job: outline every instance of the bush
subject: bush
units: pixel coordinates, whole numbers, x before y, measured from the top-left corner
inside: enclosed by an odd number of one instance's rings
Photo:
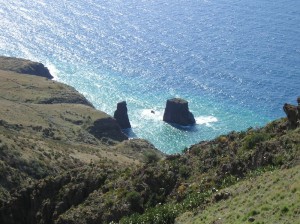
[[[281,209],[281,213],[287,213],[289,210],[290,209],[286,206],[285,206]]]
[[[251,134],[245,137],[244,140],[244,148],[249,149],[253,149],[258,143],[269,140],[272,137],[269,134],[265,133],[251,133]]]
[[[133,209],[135,211],[140,211],[141,209],[142,199],[139,193],[135,191],[131,191],[126,194],[126,199],[130,204],[131,209]]]
[[[145,162],[148,164],[151,163],[156,163],[159,159],[158,155],[156,153],[149,151],[144,153],[145,158]]]
[[[190,174],[190,171],[188,167],[189,166],[183,165],[179,167],[179,172],[180,176],[186,179],[188,178]]]

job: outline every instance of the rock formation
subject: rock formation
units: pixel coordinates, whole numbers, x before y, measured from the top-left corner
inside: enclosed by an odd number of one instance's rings
[[[96,120],[91,127],[88,128],[89,133],[96,137],[97,139],[101,139],[106,138],[111,139],[117,141],[121,141],[126,140],[128,139],[125,134],[123,134],[119,127],[117,123],[113,118],[109,117],[105,118],[104,118]]]
[[[297,107],[298,111],[298,115],[300,118],[300,97],[297,98],[298,106]]]
[[[191,125],[195,124],[195,120],[193,115],[189,110],[188,106],[188,102],[186,100],[178,98],[175,98],[167,100],[166,106],[163,118],[164,121],[170,123],[175,123],[181,125]]]
[[[127,106],[126,101],[122,101],[117,104],[117,109],[114,113],[114,118],[115,118],[122,129],[131,128],[131,124],[130,124],[127,112]]]
[[[300,125],[300,97],[297,98],[298,106],[296,106],[289,104],[285,103],[283,109],[287,116],[289,123],[291,127],[291,128],[295,128]]]
[[[53,77],[50,73],[47,67],[45,67],[42,63],[34,62],[29,60],[17,58],[0,56],[0,68],[1,70],[12,71],[18,73],[33,75],[48,78],[48,79],[52,79]]]

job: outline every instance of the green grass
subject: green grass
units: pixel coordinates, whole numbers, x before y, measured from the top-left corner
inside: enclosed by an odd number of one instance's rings
[[[190,213],[184,214],[177,218],[178,223],[186,224],[193,223],[213,223],[219,220],[223,224],[229,224],[234,223],[236,224],[248,222],[249,217],[253,217],[255,219],[255,223],[292,223],[290,224],[299,223],[300,217],[300,166],[297,166],[290,169],[276,170],[267,172],[257,177],[240,182],[223,190],[231,192],[232,196],[230,199],[211,204],[203,210],[199,211],[199,214],[192,217]]]

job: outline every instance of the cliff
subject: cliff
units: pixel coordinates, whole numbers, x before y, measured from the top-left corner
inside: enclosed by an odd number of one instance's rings
[[[0,204],[11,198],[11,190],[15,190],[23,186],[28,185],[48,176],[60,176],[63,172],[72,170],[94,163],[123,168],[137,165],[147,160],[146,153],[151,152],[161,158],[161,153],[151,145],[146,145],[143,141],[132,140],[141,151],[135,153],[122,147],[123,143],[127,138],[122,132],[115,119],[103,112],[95,109],[92,104],[81,95],[74,88],[44,77],[46,68],[36,63],[21,59],[0,57],[0,168],[1,172],[0,197]],[[40,67],[45,68],[40,75]],[[27,75],[30,70],[31,75]]]
[[[53,77],[50,73],[48,69],[41,63],[35,62],[29,60],[17,58],[0,56],[0,66],[1,70],[10,71],[12,71],[18,73],[32,75],[48,78],[48,79],[52,79]]]
[[[264,127],[240,132],[232,132],[209,141],[203,141],[188,148],[180,154],[164,156],[150,143],[142,139],[129,140],[123,135],[119,126],[113,118],[103,112],[96,110],[84,97],[71,87],[45,78],[4,70],[0,68],[0,223],[11,224],[27,224],[43,223],[47,224],[100,223],[241,223],[249,222],[264,223],[295,223],[299,220],[300,164],[300,128],[291,126],[286,118],[274,121]]]

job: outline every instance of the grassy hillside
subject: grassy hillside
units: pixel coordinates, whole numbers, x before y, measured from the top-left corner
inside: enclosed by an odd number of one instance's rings
[[[0,59],[0,223],[11,224],[33,224],[37,223],[54,224],[135,223],[238,223],[253,221],[257,223],[296,223],[299,217],[299,203],[300,128],[291,128],[286,118],[272,122],[264,127],[240,132],[232,132],[209,141],[204,141],[190,147],[180,154],[172,155],[162,155],[151,143],[140,139],[128,140],[114,119],[103,112],[97,110],[80,94],[72,87],[41,77],[17,73],[24,70],[12,67],[24,62],[16,58]],[[26,60],[26,66],[32,63]]]
[[[136,214],[121,220],[121,223],[174,223],[176,217],[180,216],[181,224],[189,221],[185,219],[192,213],[202,213],[215,197],[221,200],[228,197],[225,193],[217,196],[219,190],[239,183],[240,181],[247,180],[265,173],[270,173],[282,169],[290,168],[299,165],[300,151],[300,128],[290,129],[286,120],[282,119],[275,121],[260,129],[250,129],[244,132],[234,132],[219,137],[211,141],[207,141],[197,144],[186,150],[185,154],[168,156],[165,160],[159,162],[153,167],[147,166],[144,170],[154,170],[154,173],[174,174],[172,175],[173,184],[165,197],[157,197],[156,203],[152,206],[146,207],[143,214]],[[300,198],[295,198],[296,204],[300,204]],[[142,175],[138,182],[145,182]],[[221,221],[215,220],[211,223],[222,223]],[[249,209],[255,209],[253,200],[252,205]],[[187,216],[181,216],[181,214],[189,212]],[[253,186],[259,186],[259,183],[255,182]],[[144,174],[147,171],[140,171]],[[176,182],[174,184],[174,178],[176,178]],[[168,179],[164,181],[170,183]],[[210,214],[213,218],[215,214]],[[247,214],[243,214],[243,218]]]
[[[151,152],[159,157],[163,156],[151,144],[143,140],[126,141],[127,137],[122,132],[115,120],[104,112],[96,110],[86,99],[73,88],[37,75],[27,75],[28,70],[33,73],[39,72],[34,70],[38,64],[30,61],[13,58],[0,57],[0,178],[0,203],[10,198],[10,190],[18,188],[50,175],[57,175],[62,172],[81,167],[92,163],[113,164],[117,167],[125,167],[139,164],[147,158],[144,154]],[[131,145],[135,145],[139,151],[131,151]],[[21,74],[24,70],[27,74]]]
[[[291,168],[276,170],[264,173],[259,176],[250,176],[244,181],[239,182],[230,187],[226,188],[215,194],[211,197],[211,201],[204,210],[191,212],[187,212],[177,218],[175,223],[179,224],[204,223],[219,223],[225,224],[253,222],[257,224],[260,223],[299,223],[300,217],[300,165]],[[218,195],[228,195],[228,197],[218,201]]]

